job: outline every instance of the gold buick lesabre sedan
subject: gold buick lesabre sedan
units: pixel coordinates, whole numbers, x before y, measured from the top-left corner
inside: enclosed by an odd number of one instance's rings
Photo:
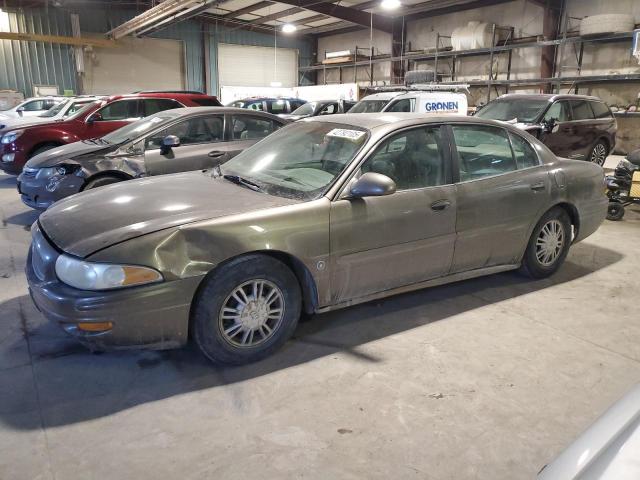
[[[352,114],[317,117],[286,126],[219,167],[209,170],[135,180],[74,195],[53,205],[32,227],[33,242],[26,268],[32,299],[45,316],[94,350],[121,347],[169,348],[184,345],[192,337],[204,354],[217,363],[240,364],[262,359],[283,345],[292,334],[302,313],[319,313],[415,289],[515,269],[537,279],[553,274],[562,264],[572,243],[591,235],[605,219],[607,203],[603,191],[603,170],[596,163],[557,159],[541,142],[509,125],[472,118],[391,114]]]

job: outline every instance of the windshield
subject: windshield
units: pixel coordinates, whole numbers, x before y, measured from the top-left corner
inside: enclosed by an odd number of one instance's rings
[[[531,123],[536,121],[549,104],[548,100],[542,99],[507,99],[503,100],[495,100],[489,103],[476,114],[477,117],[481,118],[505,121],[515,120],[524,123]]]
[[[39,115],[39,117],[48,118],[56,116],[59,113],[72,101],[68,100],[63,102],[62,102],[54,106],[45,112]]]
[[[368,132],[359,127],[328,122],[303,122],[294,123],[277,131],[222,165],[221,170],[224,175],[235,175],[256,185],[264,192],[272,195],[303,200],[312,200],[320,197],[353,159],[368,137]]]
[[[348,113],[374,113],[381,112],[384,107],[388,104],[390,100],[369,100],[363,99],[350,109]]]
[[[161,125],[171,120],[175,119],[178,115],[172,115],[167,112],[169,111],[163,111],[144,118],[127,125],[108,134],[102,137],[103,140],[113,144],[120,144],[136,138]]]
[[[314,112],[317,104],[317,102],[311,102],[304,104],[292,112],[292,115],[313,115]]]
[[[67,117],[69,120],[78,118],[87,113],[94,107],[97,102],[92,102],[82,106],[83,107],[77,110],[72,114]]]

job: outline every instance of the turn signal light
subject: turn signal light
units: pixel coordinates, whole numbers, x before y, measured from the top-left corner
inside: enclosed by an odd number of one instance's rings
[[[122,286],[143,284],[147,283],[156,282],[162,279],[162,276],[157,272],[153,270],[145,268],[129,266],[123,266],[122,269],[124,274],[124,278],[122,282]]]
[[[110,330],[114,327],[112,322],[83,322],[77,324],[78,329],[83,331],[90,332],[101,332]]]

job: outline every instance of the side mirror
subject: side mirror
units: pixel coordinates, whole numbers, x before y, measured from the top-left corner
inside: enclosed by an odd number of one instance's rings
[[[174,135],[169,135],[162,139],[161,154],[165,154],[171,151],[172,148],[180,146],[180,138]]]
[[[91,124],[97,121],[102,121],[103,119],[102,115],[98,112],[95,112],[88,117],[86,121],[89,124]]]
[[[351,198],[360,198],[374,196],[383,196],[390,195],[396,192],[396,184],[392,179],[382,174],[371,172],[367,172],[360,176],[360,177],[356,182],[351,185],[350,192]]]
[[[21,116],[22,116],[24,111],[25,111],[24,107],[20,107],[16,109],[16,112]]]

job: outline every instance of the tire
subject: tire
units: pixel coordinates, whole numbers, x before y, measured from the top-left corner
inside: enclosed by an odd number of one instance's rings
[[[605,141],[599,140],[594,146],[589,156],[589,161],[597,164],[600,166],[604,166],[604,164],[608,155],[608,147]]]
[[[86,183],[82,190],[84,191],[88,190],[123,181],[123,179],[119,177],[113,176],[102,176],[89,181]]]
[[[278,260],[264,255],[248,255],[234,260],[208,275],[195,298],[192,320],[193,338],[203,354],[216,364],[241,365],[257,361],[268,356],[280,348],[293,335],[301,313],[301,291],[296,277],[286,265]],[[255,303],[256,293],[263,301]]]
[[[40,146],[31,152],[30,153],[28,159],[30,159],[42,153],[57,147],[60,145],[56,144],[46,144]]]
[[[624,217],[625,211],[624,205],[620,203],[614,202],[610,202],[608,205],[607,215],[606,218],[612,221],[619,221]]]
[[[535,279],[545,278],[556,272],[562,264],[567,256],[572,239],[571,223],[567,212],[560,207],[554,207],[543,216],[534,229],[527,246],[520,269],[520,273]],[[547,243],[552,250],[545,249],[544,244],[545,237],[549,239]],[[561,231],[561,240],[554,235],[553,231]],[[552,248],[557,240],[557,248]],[[547,253],[551,254],[551,258],[547,257]]]

